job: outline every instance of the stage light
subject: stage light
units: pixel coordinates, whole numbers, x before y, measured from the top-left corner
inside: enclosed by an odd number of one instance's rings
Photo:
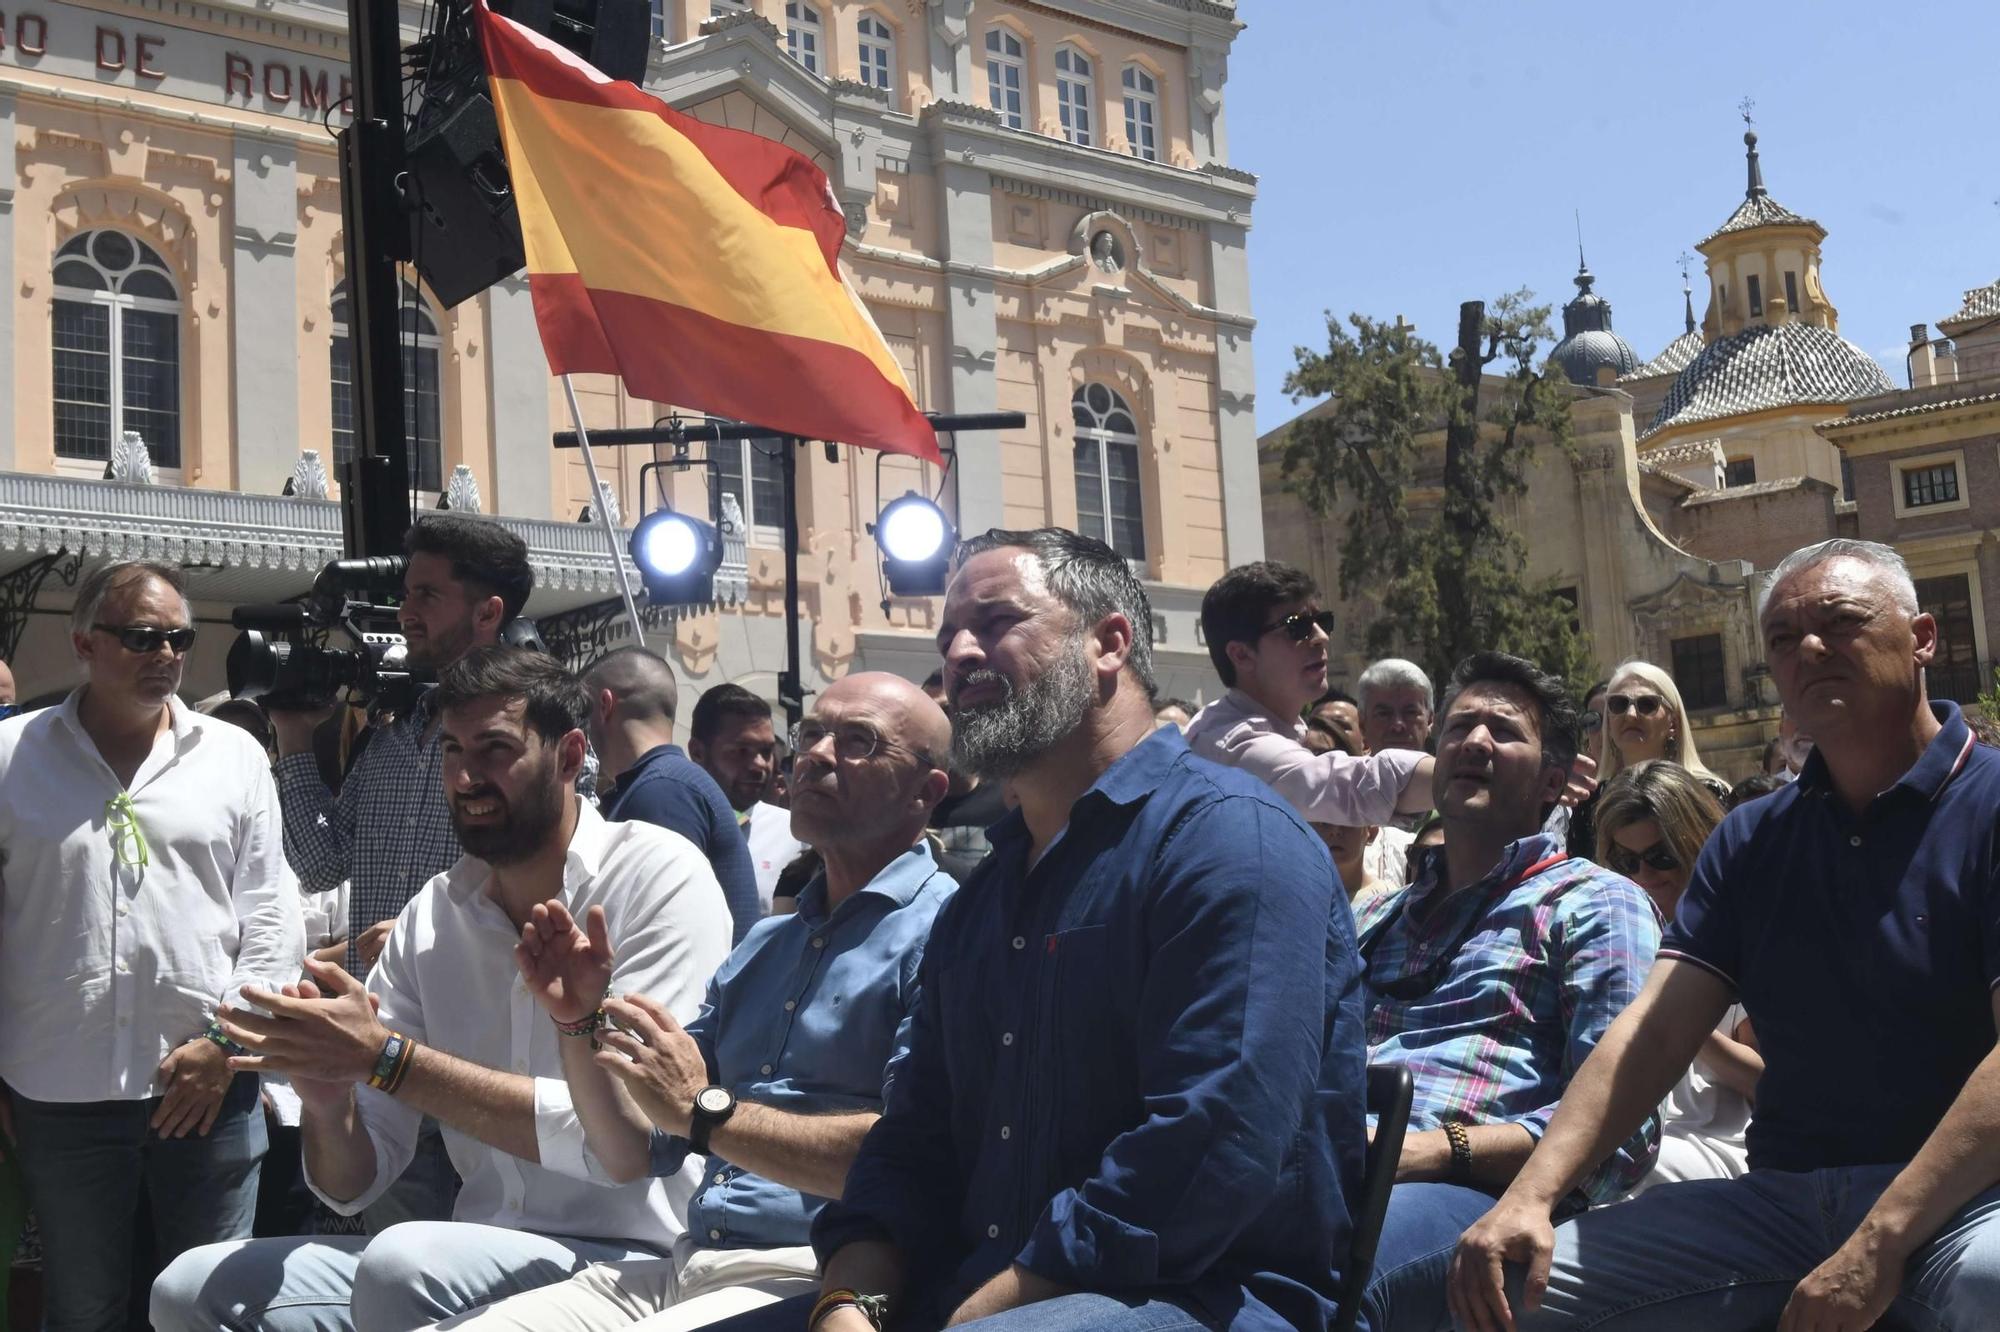
[[[629,542],[630,552],[641,573],[650,602],[659,605],[700,605],[713,601],[713,577],[722,560],[722,545],[715,526],[664,508],[646,517],[634,528]]]
[[[932,501],[912,491],[885,507],[871,529],[884,556],[883,565],[890,591],[896,596],[934,596],[944,593],[950,560],[958,535],[942,510]]]

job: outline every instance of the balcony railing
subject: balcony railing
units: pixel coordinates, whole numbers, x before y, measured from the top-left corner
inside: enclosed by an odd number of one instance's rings
[[[1980,693],[1991,690],[1994,686],[1994,677],[1991,662],[1961,662],[1946,665],[1932,664],[1925,671],[1928,696],[1934,700],[1949,700],[1963,705],[1975,702]]]

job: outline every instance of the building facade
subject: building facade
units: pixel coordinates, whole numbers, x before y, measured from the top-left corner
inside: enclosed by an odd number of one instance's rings
[[[1164,688],[1193,693],[1209,673],[1193,624],[1201,590],[1226,567],[1261,554],[1246,248],[1256,181],[1228,164],[1224,89],[1235,11],[1211,0],[826,0],[655,0],[647,87],[689,114],[789,143],[825,168],[850,224],[844,263],[927,411],[1022,411],[1027,428],[955,441],[948,470],[850,448],[800,452],[798,506],[807,688],[862,667],[927,673],[936,600],[888,598],[868,525],[882,504],[912,489],[939,497],[964,532],[1055,523],[1102,535],[1134,564],[1154,596]],[[184,564],[207,632],[191,661],[190,694],[220,688],[230,606],[295,597],[339,550],[338,466],[355,448],[335,131],[346,122],[345,8],[306,0],[103,0],[0,15],[0,376],[0,645],[29,695],[67,686],[66,588],[88,562],[140,552]],[[411,275],[402,322],[416,502],[495,514],[527,539],[539,578],[531,610],[566,650],[586,655],[617,637],[600,605],[617,592],[603,533],[576,520],[596,503],[579,455],[550,447],[568,412],[543,360],[526,283],[517,277],[447,310]],[[730,679],[772,696],[784,654],[782,518],[774,444],[717,446],[718,478],[743,518],[742,547],[713,607],[658,616],[647,635],[695,689]],[[650,425],[676,406],[632,399],[615,380],[578,377],[589,427]],[[641,449],[599,456],[615,516],[639,518]],[[671,503],[705,512],[707,479],[697,470],[672,478]]]

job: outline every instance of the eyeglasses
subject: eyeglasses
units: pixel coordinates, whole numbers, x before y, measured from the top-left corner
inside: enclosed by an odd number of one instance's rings
[[[1299,612],[1263,626],[1257,635],[1261,637],[1274,631],[1281,630],[1294,642],[1304,642],[1309,639],[1315,627],[1331,637],[1336,621],[1335,613],[1329,609],[1316,612]]]
[[[836,759],[849,762],[859,762],[870,758],[891,745],[873,727],[859,723],[844,723],[830,728],[822,722],[809,720],[798,723],[790,732],[790,743],[795,759],[807,756],[831,735]]]
[[[1645,850],[1636,853],[1614,843],[1607,855],[1608,868],[1621,875],[1630,876],[1636,873],[1642,865],[1660,873],[1675,873],[1682,869],[1682,862],[1662,843],[1657,843]]]
[[[157,652],[162,646],[170,646],[176,655],[184,655],[192,648],[198,632],[192,627],[166,629],[143,625],[116,626],[97,622],[91,628],[115,636],[123,648],[136,654],[149,654]]]
[[[1586,735],[1592,734],[1601,729],[1604,723],[1604,715],[1599,711],[1592,709],[1585,709],[1580,716],[1579,720],[1581,732]]]
[[[1632,710],[1642,717],[1652,717],[1664,709],[1665,701],[1661,696],[1654,694],[1628,695],[1621,694],[1609,694],[1605,700],[1610,713],[1621,716]]]

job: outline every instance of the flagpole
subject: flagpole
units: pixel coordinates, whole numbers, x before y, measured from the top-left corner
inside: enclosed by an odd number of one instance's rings
[[[591,507],[597,516],[605,534],[616,579],[636,644],[644,647],[644,631],[624,564],[624,553],[605,501],[605,491],[599,479],[590,444],[570,375],[565,373],[561,377],[569,409],[585,464],[593,498]]]

